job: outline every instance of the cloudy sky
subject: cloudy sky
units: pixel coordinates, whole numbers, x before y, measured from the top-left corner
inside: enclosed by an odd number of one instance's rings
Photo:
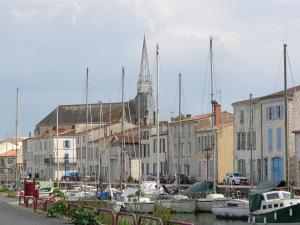
[[[118,0],[1,0],[0,5],[0,100],[1,104],[0,129],[0,136],[3,140],[7,129],[9,136],[14,134],[16,88],[20,88],[21,133],[25,136],[34,129],[35,124],[55,108],[57,104],[76,104],[84,102],[84,79],[86,67],[90,67],[90,98],[92,102],[103,101],[121,101],[121,65],[126,66],[126,99],[135,97],[140,61],[143,35],[146,35],[149,57],[150,71],[155,81],[155,44],[160,44],[161,90],[161,110],[163,119],[167,119],[178,113],[177,102],[178,72],[183,73],[183,112],[195,115],[209,111],[208,69],[207,71],[209,40],[210,35],[214,36],[214,48],[216,96],[226,110],[232,112],[231,102],[248,98],[250,91],[255,97],[282,89],[282,44],[287,39],[289,56],[295,84],[300,84],[299,68],[300,52],[300,25],[300,0],[226,0]],[[289,86],[294,85],[290,75]]]

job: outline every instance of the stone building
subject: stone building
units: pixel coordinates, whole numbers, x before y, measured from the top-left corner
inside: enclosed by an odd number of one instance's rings
[[[235,170],[240,172],[249,178],[251,173],[250,168],[250,148],[252,142],[253,154],[253,171],[254,183],[258,183],[264,180],[286,180],[285,154],[286,150],[284,137],[285,131],[284,116],[285,112],[284,105],[284,91],[280,91],[275,93],[260,97],[254,98],[252,101],[253,141],[250,140],[250,103],[249,99],[244,100],[233,103],[235,119],[234,122],[234,148]],[[288,89],[288,140],[290,183],[296,183],[296,171],[297,166],[295,146],[295,135],[291,132],[300,128],[299,97],[300,86]]]

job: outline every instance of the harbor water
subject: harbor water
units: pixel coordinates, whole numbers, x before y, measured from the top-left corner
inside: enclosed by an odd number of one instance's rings
[[[243,220],[232,220],[226,219],[216,218],[214,214],[210,213],[199,213],[195,215],[186,214],[178,215],[180,214],[175,215],[175,218],[183,221],[187,221],[192,222],[196,225],[247,225],[248,223],[247,221]]]

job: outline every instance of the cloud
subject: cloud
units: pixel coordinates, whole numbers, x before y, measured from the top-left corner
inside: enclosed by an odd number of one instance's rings
[[[238,0],[222,1],[190,0],[186,1],[176,0],[113,0],[109,1],[101,0],[14,0],[0,2],[0,25],[2,33],[0,37],[0,70],[1,74],[0,83],[5,84],[0,90],[0,101],[10,110],[1,112],[1,124],[13,130],[14,122],[13,110],[16,85],[20,88],[22,93],[23,133],[33,129],[34,125],[56,106],[57,99],[66,104],[79,103],[84,101],[83,81],[85,68],[89,65],[91,72],[92,100],[120,100],[120,67],[126,65],[127,95],[132,99],[135,94],[140,62],[143,35],[146,34],[149,55],[150,69],[155,80],[155,45],[159,42],[161,55],[161,110],[163,119],[170,117],[170,111],[177,111],[175,95],[178,75],[179,71],[183,74],[184,92],[184,112],[194,114],[208,111],[209,99],[207,61],[209,37],[214,35],[214,49],[216,89],[222,90],[222,104],[226,110],[231,111],[231,102],[247,98],[251,91],[256,97],[274,91],[274,83],[281,84],[281,76],[277,76],[277,69],[280,62],[283,41],[287,36],[291,61],[296,62],[300,55],[300,51],[297,46],[300,38],[299,11],[300,2],[290,0],[242,1]],[[295,75],[300,68],[298,64],[292,64]],[[297,75],[294,80],[299,83],[300,79]]]

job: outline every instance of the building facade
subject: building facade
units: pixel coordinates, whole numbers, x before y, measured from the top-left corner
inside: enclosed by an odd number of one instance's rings
[[[60,179],[64,176],[67,171],[72,171],[76,170],[77,161],[76,154],[76,149],[75,134],[74,130],[59,132],[58,136],[53,135],[38,137],[34,137],[26,139],[22,142],[26,142],[24,150],[24,160],[26,163],[26,175],[44,180],[55,180]]]
[[[234,148],[235,170],[240,172],[249,178],[251,173],[250,168],[250,150],[252,146],[253,158],[253,171],[254,183],[258,183],[264,180],[273,180],[277,181],[286,179],[286,150],[284,134],[285,134],[285,126],[284,91],[252,99],[252,110],[250,114],[250,100],[245,100],[233,103],[235,119],[234,122]],[[298,103],[300,86],[294,88],[288,89],[288,127],[289,177],[290,183],[296,183],[296,166],[297,168],[295,145],[295,135],[291,132],[300,128],[300,117]],[[252,113],[252,123],[253,131],[252,135],[253,139],[251,141],[250,122],[250,116]]]

